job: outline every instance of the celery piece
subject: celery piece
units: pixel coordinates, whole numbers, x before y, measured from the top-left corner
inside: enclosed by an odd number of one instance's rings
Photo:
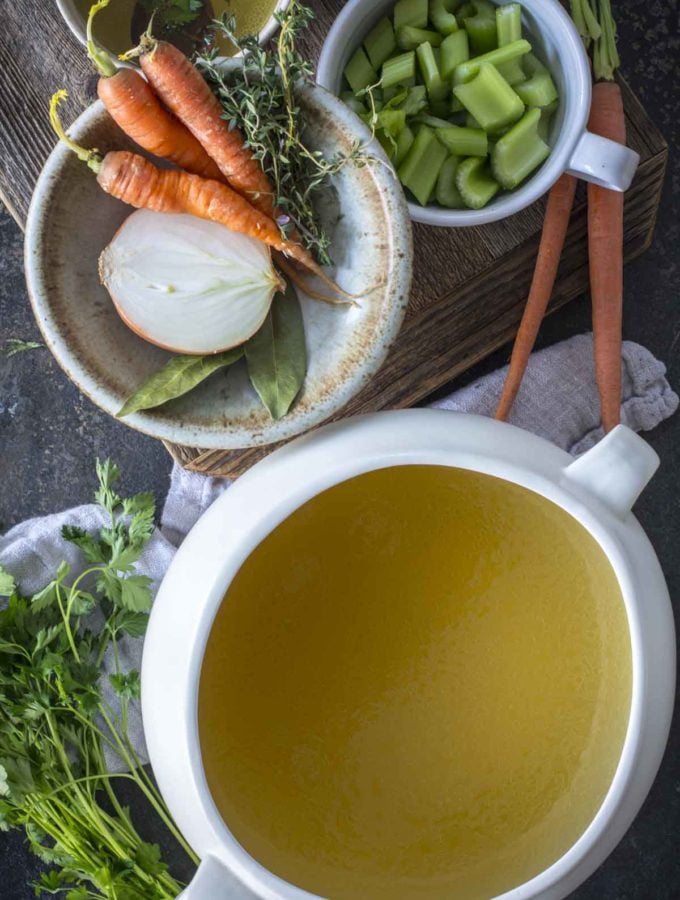
[[[430,0],[429,5],[429,14],[430,20],[436,29],[443,35],[447,35],[459,31],[459,26],[456,17],[453,12],[457,4],[457,0]]]
[[[550,152],[550,148],[538,135],[538,126],[541,116],[540,110],[536,108],[527,111],[523,117],[496,143],[491,155],[491,163],[493,175],[503,187],[509,190],[514,189],[546,159]]]
[[[425,85],[416,85],[408,89],[407,96],[403,103],[403,107],[408,117],[416,115],[425,109],[427,105],[427,93]]]
[[[475,55],[486,53],[496,48],[498,43],[496,20],[496,6],[488,0],[474,0],[474,2],[465,4],[457,14],[462,20],[469,37],[472,49]]]
[[[433,47],[438,47],[443,40],[442,36],[439,32],[421,29],[410,26],[405,26],[400,28],[397,34],[397,43],[400,49],[405,50],[415,50],[422,43],[428,42]]]
[[[521,7],[519,3],[507,3],[496,8],[496,22],[499,46],[503,46],[514,42],[522,38]]]
[[[528,77],[534,76],[534,75],[548,72],[546,66],[531,52],[525,55],[522,60],[523,69]]]
[[[367,55],[374,69],[379,70],[382,65],[396,50],[396,41],[395,34],[391,20],[384,16],[368,34],[364,41],[364,47]]]
[[[520,58],[506,63],[497,65],[497,68],[499,72],[512,87],[526,80],[526,76],[523,70]]]
[[[341,98],[346,105],[356,113],[360,115],[367,112],[366,108],[362,101],[350,91],[341,93]]]
[[[554,102],[542,108],[541,109],[541,117],[538,124],[538,133],[540,138],[547,142],[549,141],[552,123],[552,118],[559,105],[559,101],[554,101]]]
[[[464,107],[458,98],[452,95],[450,102],[450,114],[456,114],[464,111]]]
[[[378,75],[371,65],[367,56],[362,47],[359,47],[350,59],[344,71],[344,76],[352,91],[356,94],[378,81]]]
[[[496,66],[519,59],[532,50],[529,42],[522,39],[461,63],[454,69],[454,85],[468,82],[478,73],[482,65],[486,63]]]
[[[398,0],[394,8],[394,26],[396,31],[405,26],[412,26],[418,28],[426,28],[428,21],[428,0]]]
[[[456,185],[456,178],[460,162],[459,158],[455,156],[450,156],[443,164],[438,177],[435,196],[438,203],[442,206],[447,208],[460,209],[465,207],[461,194]]]
[[[406,125],[397,139],[395,152],[392,160],[395,167],[398,167],[405,158],[414,143],[415,137],[414,133],[408,125]]]
[[[465,118],[465,127],[473,129],[480,129],[481,127],[478,121],[468,112]]]
[[[421,114],[414,118],[413,122],[417,124],[422,124],[434,129],[445,129],[451,127],[451,124],[448,120],[428,114]]]
[[[441,143],[446,147],[451,154],[464,157],[474,156],[483,157],[488,154],[488,139],[485,131],[481,129],[475,129],[447,124],[447,126],[439,129],[436,134]]]
[[[558,97],[558,93],[552,78],[548,72],[538,73],[522,83],[515,86],[516,92],[527,106],[532,107],[544,107],[554,102]]]
[[[415,78],[415,52],[411,51],[388,59],[382,66],[382,75],[381,82],[383,89],[389,88],[397,85],[410,86],[414,84]]]
[[[400,181],[416,198],[421,205],[425,206],[429,202],[435,187],[440,170],[448,154],[445,148],[437,140],[433,131],[425,126],[421,126],[409,151],[398,170]]]
[[[448,120],[451,114],[450,111],[450,104],[448,98],[447,99],[429,104],[429,113],[433,116],[441,120]]]
[[[449,92],[450,88],[442,79],[433,51],[432,46],[426,42],[419,45],[416,51],[420,68],[430,101],[435,102],[445,99]]]
[[[474,157],[463,160],[460,164],[456,176],[456,185],[466,206],[473,209],[481,209],[493,198],[500,188],[499,183],[491,176],[490,171],[485,159],[478,157]]]
[[[446,80],[450,80],[453,76],[454,71],[457,66],[469,59],[469,43],[466,31],[461,30],[451,34],[445,38],[440,47],[441,55],[441,75]]]
[[[454,94],[485,130],[497,130],[519,119],[524,111],[524,103],[491,63],[483,63],[478,73],[471,81],[454,87]]]
[[[382,98],[384,105],[392,104],[395,98],[405,93],[405,89],[401,89],[396,85],[382,90]]]

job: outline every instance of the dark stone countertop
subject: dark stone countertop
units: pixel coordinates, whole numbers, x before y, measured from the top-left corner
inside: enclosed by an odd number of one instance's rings
[[[28,517],[48,513],[91,500],[95,456],[115,458],[124,473],[125,487],[131,491],[152,490],[161,499],[167,489],[171,460],[161,445],[99,412],[68,380],[44,348],[0,361],[0,531]],[[680,103],[677,79],[679,0],[653,0],[645,5],[634,0],[618,0],[618,14],[623,71],[671,145],[671,161],[654,243],[650,250],[626,269],[624,336],[642,343],[667,364],[670,383],[680,389],[680,312],[679,227],[680,162],[678,158]],[[643,809],[623,841],[596,874],[572,896],[578,900],[673,900],[680,897],[680,867],[677,855],[680,836],[680,726],[677,715],[664,763]],[[680,413],[647,436],[662,459],[662,467],[635,509],[659,556],[675,603],[680,602]],[[0,211],[0,342],[10,337],[39,339],[26,296],[22,267],[22,235],[5,211]],[[19,833],[0,836],[0,898],[26,900],[34,895],[27,883],[40,870]],[[589,329],[589,304],[585,297],[552,316],[541,331],[541,347]],[[508,361],[507,347],[472,370],[458,386]],[[152,831],[154,823],[141,823]],[[187,874],[184,864],[178,874]]]

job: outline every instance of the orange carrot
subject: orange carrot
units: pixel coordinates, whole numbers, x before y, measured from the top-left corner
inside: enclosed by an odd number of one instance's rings
[[[150,35],[144,35],[139,48],[141,67],[154,90],[163,102],[191,132],[214,161],[232,188],[245,197],[259,210],[272,218],[276,215],[272,184],[246,145],[239,129],[229,127],[223,118],[220,104],[200,73],[180,50],[167,42],[154,40]]]
[[[96,46],[92,33],[92,26],[95,15],[109,4],[110,0],[100,0],[91,7],[87,24],[87,43],[88,55],[95,65],[100,75],[97,91],[99,97],[118,126],[141,147],[156,156],[166,158],[187,171],[209,178],[223,180],[220,170],[198,141],[178,119],[164,108],[145,80],[137,71],[127,68],[117,68],[105,52]]]
[[[510,363],[495,416],[499,421],[507,419],[517,395],[533,348],[552,293],[568,227],[576,189],[576,179],[568,174],[563,174],[549,193],[539,248],[532,281],[524,312],[514,344]]]
[[[620,423],[623,274],[623,194],[592,184],[588,184],[588,225],[589,259],[596,378],[600,397],[602,423],[606,433]],[[621,92],[618,84],[611,81],[595,83],[589,125],[590,131],[625,145],[626,139],[625,119]]]

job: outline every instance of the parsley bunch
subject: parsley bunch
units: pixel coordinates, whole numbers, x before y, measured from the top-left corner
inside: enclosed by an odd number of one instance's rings
[[[175,827],[151,778],[144,769],[128,734],[129,705],[140,696],[139,672],[121,670],[117,646],[123,636],[141,637],[145,630],[152,598],[149,577],[135,573],[135,566],[154,529],[154,499],[149,493],[122,499],[114,489],[120,473],[110,461],[97,462],[98,489],[95,496],[108,522],[95,536],[73,526],[64,527],[62,537],[79,548],[88,565],[81,575],[70,579],[70,566],[62,562],[50,584],[32,597],[22,597],[11,575],[0,567],[0,595],[9,599],[0,613],[0,828],[23,827],[32,850],[50,867],[35,886],[36,895],[55,894],[70,900],[171,900],[181,892],[181,885],[168,873],[157,845],[145,843],[136,831],[128,809],[122,806],[113,789],[113,779],[132,780],[192,859],[193,855]],[[100,680],[104,658],[109,653],[115,666],[109,680],[118,702],[115,710],[102,694]],[[120,774],[108,773],[104,756],[105,748],[120,757],[128,771]]]

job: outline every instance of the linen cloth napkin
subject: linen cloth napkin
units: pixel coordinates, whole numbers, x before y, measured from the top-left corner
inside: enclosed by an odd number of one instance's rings
[[[533,355],[510,421],[549,440],[574,455],[584,452],[600,440],[599,403],[595,382],[591,334],[574,337]],[[71,564],[74,578],[83,569],[78,549],[61,538],[62,525],[77,525],[89,531],[100,529],[104,516],[94,504],[23,522],[0,538],[0,564],[12,574],[25,594],[34,594],[51,580],[59,563],[64,560]],[[157,587],[181,541],[200,516],[232,482],[188,472],[175,465],[161,520],[138,565],[138,571],[151,577]],[[622,422],[637,431],[648,431],[675,412],[680,401],[665,378],[665,367],[643,347],[630,341],[623,344],[623,387]],[[493,416],[506,370],[501,369],[432,404],[435,408]],[[139,667],[143,640],[127,638],[118,647],[124,669]],[[130,735],[141,758],[147,759],[139,710],[134,704],[130,711]],[[101,690],[115,709],[115,698],[108,685],[108,675],[112,670],[111,659],[105,659]],[[121,770],[121,761],[108,754],[107,762],[111,770]]]

